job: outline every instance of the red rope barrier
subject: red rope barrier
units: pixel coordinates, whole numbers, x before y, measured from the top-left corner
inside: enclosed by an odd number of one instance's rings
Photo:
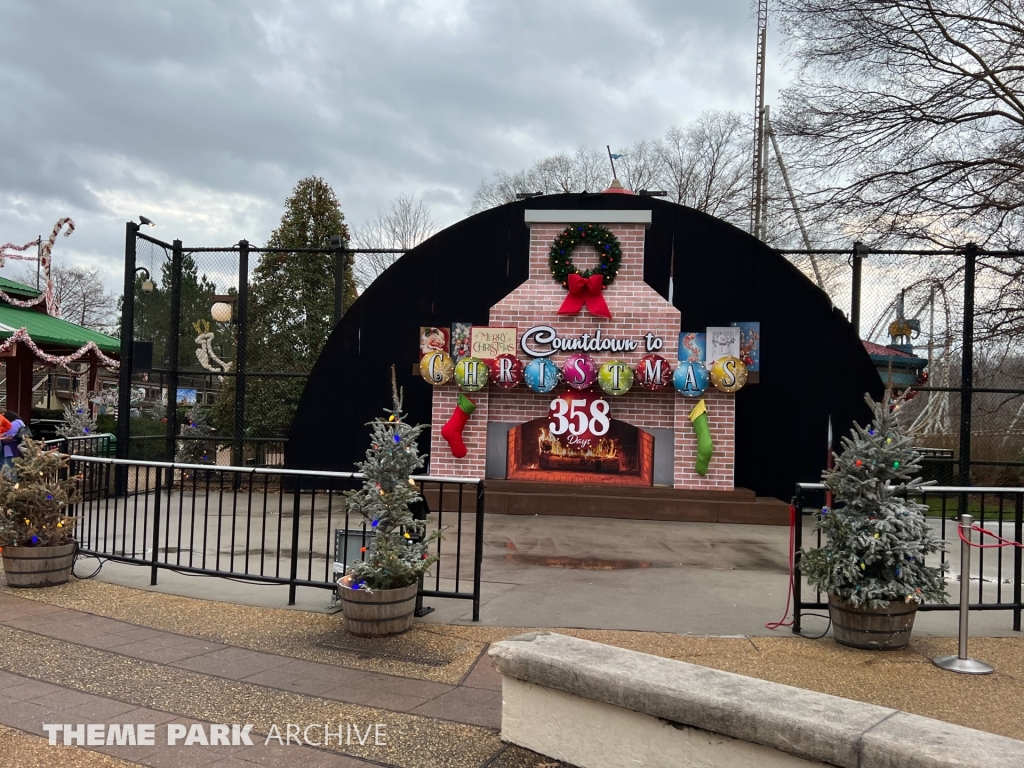
[[[770,622],[763,625],[772,631],[781,627],[792,626],[793,620],[786,621],[785,618],[789,615],[792,596],[795,567],[795,554],[794,550],[795,536],[795,532],[797,521],[797,514],[795,505],[791,504],[789,508],[790,516],[789,557],[789,578],[787,592],[787,600],[782,619],[776,622]]]
[[[957,526],[958,534],[961,540],[973,547],[978,548],[1000,548],[1010,546],[1015,546],[1019,548],[1024,548],[1024,544],[1005,539],[975,524],[971,526],[971,530],[990,536],[998,540],[1001,543],[991,544],[985,544],[970,542],[964,535],[962,529],[959,525]]]

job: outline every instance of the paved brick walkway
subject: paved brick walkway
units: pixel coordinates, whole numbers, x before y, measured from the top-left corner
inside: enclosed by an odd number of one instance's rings
[[[164,726],[170,723],[212,722],[185,712],[138,706],[141,681],[159,679],[160,671],[198,674],[202,684],[191,696],[200,702],[209,696],[215,712],[218,688],[231,682],[255,686],[256,699],[286,694],[299,696],[288,701],[339,702],[372,710],[378,721],[387,722],[398,714],[423,718],[428,729],[449,723],[472,727],[465,735],[483,732],[493,744],[487,761],[504,750],[496,736],[500,723],[500,679],[483,654],[459,684],[452,685],[291,658],[154,629],[0,593],[0,631],[16,633],[3,642],[28,652],[54,655],[51,668],[10,669],[18,659],[0,660],[0,725],[44,737],[43,723],[150,723],[158,725],[156,746],[86,746],[87,750],[103,753],[134,763],[153,766],[303,766],[410,765],[423,764],[417,757],[396,762],[363,754],[359,757],[307,746],[263,744],[265,735],[253,733],[254,746],[167,747]],[[108,682],[60,682],[63,668],[73,667],[88,654],[101,652],[104,661],[125,672]],[[449,765],[482,765],[485,761],[453,759]]]

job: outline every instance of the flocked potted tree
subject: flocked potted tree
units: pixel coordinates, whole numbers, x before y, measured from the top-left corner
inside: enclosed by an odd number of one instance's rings
[[[428,553],[429,544],[441,535],[440,529],[425,537],[426,521],[414,519],[410,507],[423,501],[411,476],[423,463],[416,441],[423,428],[405,423],[400,394],[397,389],[392,371],[393,408],[384,410],[388,417],[371,422],[371,445],[365,461],[356,465],[365,476],[361,489],[347,492],[347,504],[350,512],[359,513],[365,521],[371,534],[363,551],[363,558],[351,564],[339,587],[347,631],[359,635],[379,636],[403,632],[411,627],[420,578],[438,558]]]
[[[7,582],[10,587],[36,587],[62,584],[69,580],[77,546],[74,537],[75,518],[69,515],[70,507],[77,499],[77,479],[68,476],[69,456],[44,449],[42,443],[27,439],[21,443],[21,456],[14,459],[15,475],[6,472],[0,473],[0,545]]]
[[[850,436],[842,438],[843,452],[834,455],[835,467],[823,473],[823,482],[833,495],[833,508],[823,507],[817,526],[828,538],[820,548],[803,553],[799,567],[810,584],[827,593],[836,642],[858,648],[893,650],[907,646],[918,606],[925,601],[947,603],[943,569],[924,564],[926,556],[943,550],[943,544],[930,527],[926,518],[927,506],[907,499],[907,494],[924,485],[920,478],[920,455],[912,449],[910,438],[900,434],[895,411],[904,402],[900,398],[891,404],[889,392],[882,404],[865,397],[875,417],[867,428],[855,424]]]

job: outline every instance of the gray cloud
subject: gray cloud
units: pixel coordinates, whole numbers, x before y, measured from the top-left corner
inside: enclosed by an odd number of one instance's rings
[[[516,170],[550,153],[586,146],[622,146],[656,136],[710,108],[751,110],[755,31],[747,0],[704,2],[602,0],[490,0],[349,1],[181,0],[166,4],[63,0],[0,1],[0,241],[29,241],[63,215],[74,216],[79,230],[55,249],[55,258],[97,266],[116,284],[119,278],[124,220],[144,213],[159,223],[155,235],[197,246],[266,239],[294,182],[317,173],[333,184],[349,221],[359,225],[401,192],[420,194],[432,205],[435,218],[446,225],[463,217],[477,183],[498,168]],[[769,77],[781,79],[781,70],[773,64]]]

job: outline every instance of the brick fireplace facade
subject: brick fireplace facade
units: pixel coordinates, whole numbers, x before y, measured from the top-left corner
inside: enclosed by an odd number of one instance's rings
[[[589,352],[599,365],[615,357],[633,366],[648,352],[643,341],[647,333],[664,340],[664,346],[655,352],[676,366],[681,313],[643,281],[644,239],[651,211],[527,211],[525,219],[530,229],[530,278],[490,309],[489,326],[518,328],[520,337],[527,328],[544,325],[554,328],[559,336],[574,337],[600,329],[604,337],[629,338],[639,343],[633,352]],[[706,477],[695,474],[696,437],[687,415],[700,399],[681,397],[671,386],[660,392],[647,392],[637,387],[620,397],[604,396],[611,406],[610,417],[663,437],[671,433],[671,484],[676,489],[733,491],[735,397],[711,388],[704,394],[715,451]],[[430,471],[432,475],[476,479],[486,476],[489,424],[521,424],[547,416],[553,393],[537,394],[523,385],[506,390],[492,386],[468,395],[477,405],[462,434],[468,451],[466,458],[455,460],[439,431],[452,414],[459,390],[453,383],[433,388]],[[622,245],[622,262],[615,281],[603,292],[612,316],[611,320],[593,316],[585,309],[573,317],[556,314],[567,292],[552,278],[548,264],[549,249],[554,238],[571,223],[599,223],[611,229]],[[574,251],[574,263],[583,270],[598,262],[594,248],[581,246]],[[568,354],[556,353],[550,357],[560,368]],[[525,364],[530,359],[520,346],[518,356]]]

